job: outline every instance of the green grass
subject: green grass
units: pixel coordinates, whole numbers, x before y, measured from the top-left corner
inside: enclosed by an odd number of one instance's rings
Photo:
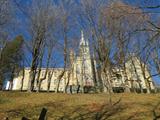
[[[87,116],[92,116],[87,119],[92,119],[97,115],[101,115],[104,111],[108,111],[107,114],[111,116],[107,118],[109,119],[116,120],[124,120],[130,118],[136,120],[150,120],[154,117],[152,111],[157,105],[160,101],[160,94],[129,94],[125,93],[121,94],[113,94],[112,97],[113,104],[117,102],[117,101],[121,99],[121,100],[117,105],[113,106],[112,107],[109,103],[109,96],[106,94],[73,94],[75,95],[64,94],[58,93],[60,94],[50,93],[41,93],[9,92],[0,92],[0,120],[7,116],[12,120],[20,120],[21,117],[24,116],[29,118],[35,120],[37,119],[42,108],[44,107],[48,109],[47,116],[48,120],[52,120],[57,119],[60,117],[64,116],[75,119],[74,117],[79,115],[83,116],[84,114],[89,113]],[[157,107],[155,112],[160,113],[160,111]]]
[[[0,98],[0,104],[9,103],[10,101],[8,99],[1,97]]]

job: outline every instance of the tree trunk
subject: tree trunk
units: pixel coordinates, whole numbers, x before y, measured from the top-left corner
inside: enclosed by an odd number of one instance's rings
[[[67,91],[71,77],[70,76],[71,74],[69,70],[68,75],[68,77],[66,86],[65,87],[65,91],[63,92],[67,93]]]
[[[15,68],[13,68],[11,75],[10,82],[10,86],[9,90],[12,90],[13,88],[13,84],[14,76]]]
[[[23,68],[23,70],[21,82],[21,91],[23,91],[23,87],[25,74],[25,68]]]
[[[47,92],[51,91],[50,90],[50,86],[52,77],[54,71],[53,70],[49,72],[48,75],[47,88]]]

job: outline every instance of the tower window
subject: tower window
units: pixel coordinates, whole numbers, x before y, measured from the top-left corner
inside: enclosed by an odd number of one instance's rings
[[[116,77],[119,79],[123,78],[122,77],[120,74],[116,74]]]

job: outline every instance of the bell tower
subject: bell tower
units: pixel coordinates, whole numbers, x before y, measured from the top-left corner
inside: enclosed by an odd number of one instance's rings
[[[90,58],[89,44],[87,39],[86,41],[84,38],[84,34],[82,30],[81,32],[81,37],[79,49],[80,51],[79,50],[79,55],[85,59],[86,58]]]
[[[82,87],[89,86],[94,86],[93,79],[92,65],[91,60],[90,52],[89,48],[89,44],[88,40],[84,38],[84,34],[82,30],[81,33],[81,37],[79,47],[79,55],[77,61],[78,65],[77,63],[77,69],[80,69],[77,71],[81,71],[80,72],[78,76],[79,76],[79,81],[82,85]]]

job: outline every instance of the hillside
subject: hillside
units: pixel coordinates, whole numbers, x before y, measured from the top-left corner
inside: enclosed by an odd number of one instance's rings
[[[127,93],[121,94],[116,94],[112,95],[112,101],[113,105],[108,104],[109,98],[107,94],[78,94],[70,95],[66,94],[44,93],[31,93],[9,92],[1,92],[0,95],[0,119],[2,119],[7,116],[12,120],[18,120],[23,116],[24,116],[31,119],[37,119],[42,108],[44,107],[48,109],[47,116],[48,120],[52,120],[57,119],[63,116],[66,118],[71,119],[79,119],[80,116],[90,120],[90,119],[94,119],[98,117],[105,119],[110,119],[125,120],[130,119],[145,120],[149,120],[153,118],[153,111],[160,101],[160,95],[158,94],[125,94]],[[156,111],[158,115],[158,108],[156,108]]]

